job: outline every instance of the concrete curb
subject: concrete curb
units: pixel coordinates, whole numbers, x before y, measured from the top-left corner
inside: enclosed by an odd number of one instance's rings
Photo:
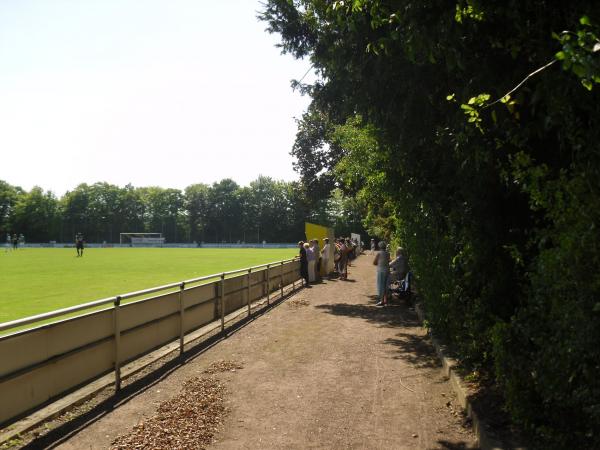
[[[0,431],[0,447],[30,431],[46,421],[54,419],[75,406],[83,404],[102,390],[114,385],[114,373],[111,372],[34,412]],[[178,338],[177,341],[167,344],[160,348],[137,359],[122,367],[121,378],[125,380],[146,368],[153,363],[180,350]],[[302,289],[303,284],[293,290],[291,286],[284,287],[284,295],[278,294],[272,295],[269,305],[265,296],[251,304],[252,311],[251,318],[258,311],[279,303],[290,295]],[[220,320],[206,325],[184,336],[184,345],[189,345],[204,338],[208,338],[220,332]],[[226,324],[248,314],[247,305],[225,316]],[[228,326],[224,332],[228,334]]]
[[[440,343],[430,330],[429,334],[431,341],[442,364],[444,373],[449,379],[451,385],[456,395],[459,403],[471,420],[473,428],[478,440],[478,444],[481,450],[528,450],[523,446],[506,445],[493,435],[492,427],[482,418],[482,414],[474,409],[469,397],[468,389],[456,369],[458,362],[454,359],[448,356],[448,352],[447,347]],[[420,304],[416,304],[415,309],[420,321],[424,322],[424,312]]]

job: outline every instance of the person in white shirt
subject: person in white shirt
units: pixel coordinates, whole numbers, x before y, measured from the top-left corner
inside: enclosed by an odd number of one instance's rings
[[[320,281],[321,277],[321,254],[319,245],[319,241],[317,239],[313,239],[311,244],[313,251],[315,255],[315,281]]]
[[[376,277],[378,300],[376,306],[381,307],[385,306],[387,303],[387,295],[389,271],[390,256],[386,249],[385,241],[380,241],[378,245],[380,250],[376,253],[373,264],[377,266]]]
[[[329,244],[329,240],[330,239],[327,238],[323,239],[324,243],[324,245],[321,251],[321,256],[322,260],[321,264],[324,275],[329,276],[330,272],[331,272],[330,263],[331,257],[330,259],[331,245]]]
[[[312,283],[316,281],[315,270],[316,265],[316,261],[318,257],[318,254],[315,254],[314,248],[310,240],[311,244],[307,248],[305,244],[308,266],[309,283]]]
[[[403,247],[398,247],[396,251],[396,256],[394,260],[390,262],[389,266],[391,271],[391,282],[404,280],[408,271],[408,263],[404,251]]]

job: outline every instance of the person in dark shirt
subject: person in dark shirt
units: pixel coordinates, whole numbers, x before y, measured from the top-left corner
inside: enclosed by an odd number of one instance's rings
[[[305,245],[303,241],[298,242],[299,249],[300,263],[300,273],[301,277],[305,280],[305,284],[308,285],[309,284],[308,263]]]
[[[75,242],[76,246],[77,254],[78,258],[83,256],[84,244],[84,239],[82,234],[78,233],[76,236]]]

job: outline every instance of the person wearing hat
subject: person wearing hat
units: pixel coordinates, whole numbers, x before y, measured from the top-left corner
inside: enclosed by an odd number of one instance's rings
[[[378,299],[376,306],[381,307],[385,306],[387,302],[387,291],[389,271],[390,256],[386,249],[386,245],[384,241],[380,241],[378,245],[379,249],[374,258],[373,264],[377,266],[376,276]]]

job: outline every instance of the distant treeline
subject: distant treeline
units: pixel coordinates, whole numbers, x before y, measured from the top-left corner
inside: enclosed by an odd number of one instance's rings
[[[308,200],[302,185],[296,182],[277,181],[267,177],[260,176],[248,186],[241,186],[229,178],[211,184],[193,184],[183,190],[158,187],[135,187],[130,184],[122,187],[103,182],[79,185],[59,198],[53,193],[37,187],[27,191],[0,180],[0,237],[10,233],[24,234],[26,242],[71,242],[77,232],[82,232],[88,242],[119,242],[119,232],[161,232],[168,242],[263,242],[293,242],[303,238],[305,220],[337,227],[336,232],[346,235],[362,229],[357,205],[353,199],[345,197],[335,189],[329,198],[316,202]]]

